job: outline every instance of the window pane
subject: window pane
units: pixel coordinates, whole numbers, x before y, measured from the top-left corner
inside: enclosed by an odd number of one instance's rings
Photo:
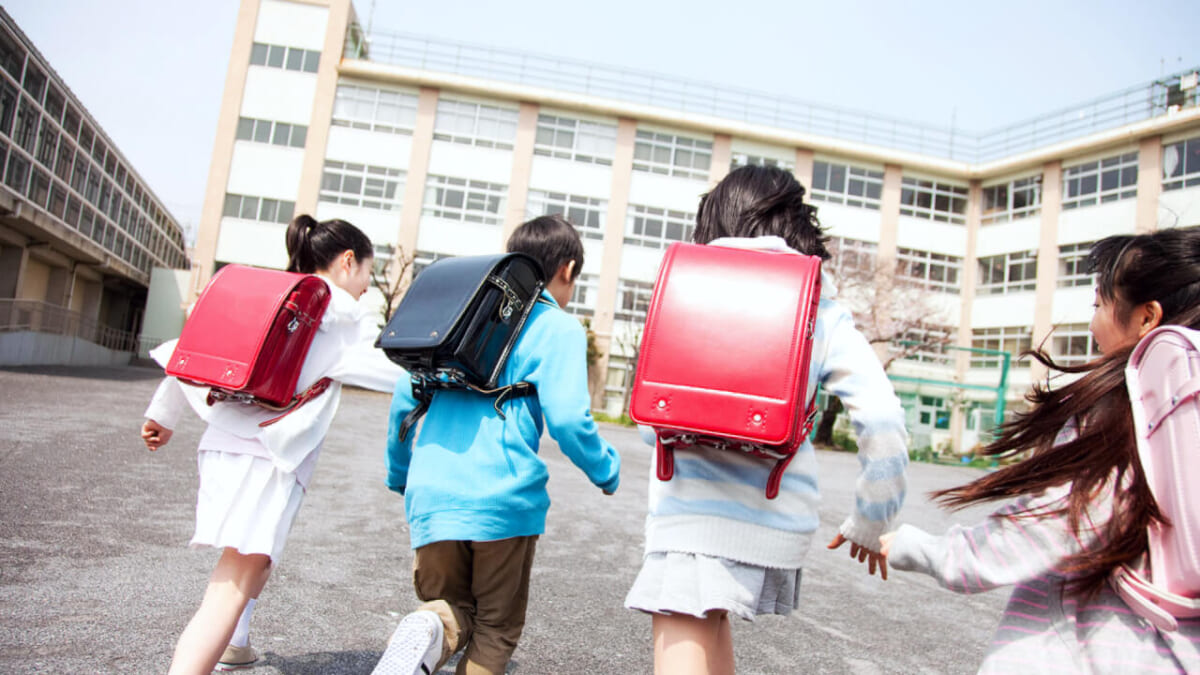
[[[286,69],[290,70],[301,71],[304,59],[304,50],[293,48],[288,48],[286,59]]]
[[[286,48],[281,46],[271,45],[269,48],[267,59],[267,65],[278,68],[282,68],[284,63]]]
[[[303,148],[305,146],[307,126],[295,125],[292,128],[290,143],[291,147]]]
[[[311,73],[316,73],[318,70],[320,56],[320,52],[314,51],[305,51],[302,69],[303,71]]]
[[[284,123],[276,123],[273,137],[271,143],[278,145],[288,145],[291,126]]]
[[[250,62],[253,65],[266,65],[267,62],[268,46],[264,44],[256,43],[253,44]]]
[[[254,125],[254,120],[242,117],[239,120],[237,128],[236,137],[239,140],[252,140]]]

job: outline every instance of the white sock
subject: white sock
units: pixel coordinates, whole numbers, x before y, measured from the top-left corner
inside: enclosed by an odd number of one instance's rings
[[[232,637],[230,644],[237,647],[246,647],[249,643],[249,625],[256,601],[253,597],[247,603],[240,617]]]

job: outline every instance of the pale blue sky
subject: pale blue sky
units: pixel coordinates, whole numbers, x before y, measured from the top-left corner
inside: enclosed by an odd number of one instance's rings
[[[1003,126],[1145,82],[1171,72],[1200,65],[1200,3],[1183,0],[1138,3],[1113,1],[1065,2],[1014,0],[1005,3],[746,0],[740,2],[612,0],[599,4],[551,0],[408,2],[377,1],[372,19],[375,28],[560,56],[748,89],[889,116],[976,131]],[[198,223],[239,0],[12,0],[4,6],[182,224]],[[364,24],[372,13],[370,0],[354,1]]]

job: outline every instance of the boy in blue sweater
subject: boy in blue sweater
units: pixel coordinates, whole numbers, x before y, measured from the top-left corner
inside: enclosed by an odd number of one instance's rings
[[[457,674],[503,673],[523,630],[534,547],[543,530],[550,500],[546,488],[548,471],[537,451],[544,424],[567,457],[608,495],[618,488],[620,461],[616,450],[601,438],[590,413],[586,357],[586,334],[579,321],[564,311],[583,265],[583,245],[573,226],[560,216],[543,216],[522,224],[509,238],[508,251],[528,254],[540,262],[549,279],[540,301],[535,305],[507,361],[499,386],[526,381],[536,386],[536,394],[505,402],[503,419],[494,411],[492,399],[470,391],[440,390],[434,396],[419,435],[399,441],[399,425],[415,404],[408,378],[399,381],[391,404],[387,457],[387,487],[403,495],[414,556],[414,588],[423,605],[401,621],[374,673],[411,675],[436,672],[456,651],[466,648],[456,670]]]

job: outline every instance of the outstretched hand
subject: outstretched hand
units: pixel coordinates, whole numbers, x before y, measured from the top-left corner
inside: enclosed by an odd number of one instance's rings
[[[851,546],[849,550],[850,557],[855,558],[860,562],[867,562],[869,574],[873,576],[878,568],[881,579],[887,581],[887,569],[886,554],[874,551],[851,541]],[[833,539],[827,547],[831,550],[836,549],[848,541],[840,532]]]
[[[168,442],[173,434],[172,430],[168,429],[151,419],[147,419],[141,430],[141,436],[146,446],[150,451],[154,451]]]

